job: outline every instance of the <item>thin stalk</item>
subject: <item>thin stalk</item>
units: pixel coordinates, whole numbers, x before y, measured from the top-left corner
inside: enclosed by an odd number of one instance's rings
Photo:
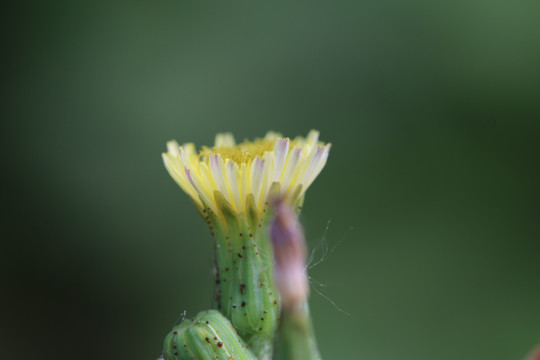
[[[321,360],[318,350],[315,335],[307,302],[305,302],[295,309],[284,309],[282,313],[274,350],[274,360]]]

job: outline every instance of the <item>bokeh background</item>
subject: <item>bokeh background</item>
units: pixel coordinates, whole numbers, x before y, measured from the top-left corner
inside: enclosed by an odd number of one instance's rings
[[[168,139],[211,145],[217,132],[232,131],[238,140],[256,137],[271,129],[293,137],[317,128],[333,146],[327,166],[308,193],[302,218],[311,248],[324,240],[336,250],[309,273],[314,280],[311,302],[322,355],[327,359],[502,359],[521,359],[540,338],[540,199],[538,165],[540,118],[540,5],[537,1],[463,0],[448,2],[418,1],[348,1],[211,3],[157,0],[153,1],[62,1],[14,3],[5,8],[2,119],[1,284],[0,357],[6,359],[155,359],[160,355],[162,339],[185,309],[190,315],[209,307],[212,290],[212,249],[208,232],[188,198],[167,175],[160,156]]]

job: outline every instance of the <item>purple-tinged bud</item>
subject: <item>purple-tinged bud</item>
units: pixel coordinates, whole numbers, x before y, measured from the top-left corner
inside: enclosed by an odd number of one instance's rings
[[[277,201],[274,205],[275,218],[272,223],[270,231],[275,261],[274,275],[276,286],[280,294],[283,307],[289,309],[297,308],[301,304],[307,299],[309,292],[305,263],[306,251],[305,241],[303,231],[296,214],[289,205],[282,201]]]

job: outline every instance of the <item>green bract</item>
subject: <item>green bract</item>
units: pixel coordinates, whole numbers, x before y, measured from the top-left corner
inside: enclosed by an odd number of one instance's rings
[[[214,213],[208,206],[203,212],[209,225],[214,238],[216,253],[216,290],[215,295],[216,307],[230,320],[244,340],[248,343],[259,358],[269,358],[271,354],[272,344],[275,331],[277,327],[279,314],[279,297],[274,284],[273,273],[273,257],[268,228],[270,208],[267,201],[260,213],[254,205],[253,196],[248,196],[246,202],[246,213],[237,213],[217,190],[214,195],[219,213]],[[276,182],[271,188],[280,187]]]

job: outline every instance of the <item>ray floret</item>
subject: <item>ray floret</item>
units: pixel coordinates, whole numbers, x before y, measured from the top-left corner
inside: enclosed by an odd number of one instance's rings
[[[267,199],[272,183],[279,183],[280,194],[276,194],[283,198],[302,197],[305,192],[325,166],[331,145],[318,141],[319,132],[312,130],[306,138],[298,137],[294,139],[286,138],[275,132],[268,132],[264,138],[237,144],[232,134],[228,133],[217,134],[213,148],[203,147],[199,152],[191,142],[180,146],[174,140],[167,143],[167,152],[163,154],[163,159],[168,172],[177,183],[193,200],[201,208],[209,207],[214,212],[218,212],[215,195],[217,190],[237,213],[245,213],[248,196],[253,195],[257,211],[261,211]]]

